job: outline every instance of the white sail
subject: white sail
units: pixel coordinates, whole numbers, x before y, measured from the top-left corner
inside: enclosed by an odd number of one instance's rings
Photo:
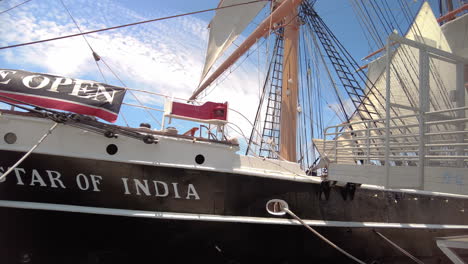
[[[202,73],[201,82],[215,62],[232,43],[244,30],[247,26],[255,17],[264,6],[268,3],[266,2],[260,2],[236,6],[217,10],[215,16],[211,22],[210,25],[209,41],[206,56],[204,68]],[[250,0],[221,0],[219,7],[222,7],[250,2]]]
[[[466,44],[468,40],[468,14],[463,15],[454,20],[448,22],[444,24],[441,28],[454,54],[464,57],[468,57],[468,45]]]
[[[405,118],[398,117],[418,114],[419,108],[419,50],[405,45],[401,45],[393,50],[390,70],[391,90],[391,110],[392,126],[400,126],[406,128],[392,131],[392,135],[403,134],[417,134],[419,129],[417,125],[419,122],[416,116]],[[431,57],[429,68],[429,87],[430,91],[429,106],[429,111],[441,110],[456,107],[456,101],[454,97],[456,86],[455,79],[456,65],[443,60]],[[386,69],[386,56],[384,55],[369,64],[368,73],[367,91],[371,90],[360,109],[363,117],[356,113],[351,117],[351,122],[357,122],[362,118],[372,120],[385,119]],[[413,23],[404,37],[448,52],[452,51],[446,36],[439,25],[427,1],[422,6]],[[353,125],[352,130],[365,130],[367,126],[383,128],[385,124],[384,120],[367,124],[363,123]],[[365,144],[365,142],[354,141],[347,141],[346,135],[338,137],[340,147],[351,147],[355,144]],[[454,128],[447,125],[431,127],[430,132],[447,131]],[[395,141],[409,144],[417,142],[418,138],[403,137]],[[378,137],[380,132],[370,130],[370,136]],[[363,131],[354,134],[354,136],[365,136]],[[365,113],[365,105],[371,113],[369,114]],[[432,120],[437,119],[435,115]]]
[[[416,49],[405,46],[399,46],[392,55],[391,78],[392,82],[391,87],[393,111],[397,111],[399,115],[414,114],[417,109],[408,110],[417,106],[419,81],[418,79],[419,69],[419,53]],[[433,13],[428,3],[425,2],[410,28],[405,37],[445,51],[451,52],[445,36],[441,30]],[[431,66],[430,70],[431,74],[430,86],[433,93],[443,93],[447,97],[447,88],[456,86],[452,82],[453,76],[443,74],[452,71],[454,66],[439,60],[431,59]],[[385,101],[384,97],[386,86],[385,65],[386,57],[384,56],[369,65],[369,74],[378,71],[381,75],[377,78],[370,76],[375,86],[375,90],[369,97],[380,115],[385,115],[385,109],[381,106]],[[443,108],[449,106],[434,103],[433,108]],[[378,116],[372,116],[375,120]],[[436,83],[439,79],[441,83]],[[368,88],[372,85],[368,83]],[[355,115],[353,119],[358,118]]]

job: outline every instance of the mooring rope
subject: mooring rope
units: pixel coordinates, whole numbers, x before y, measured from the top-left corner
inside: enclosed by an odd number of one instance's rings
[[[0,182],[4,180],[7,176],[9,174],[20,164],[47,138],[57,126],[58,124],[56,121],[49,129],[40,139],[26,154],[22,157],[11,167],[2,175],[0,177]]]
[[[412,255],[408,252],[402,248],[400,247],[389,239],[379,232],[375,230],[373,230],[374,232],[382,238],[393,246],[407,256],[417,263],[420,264],[424,264],[424,262],[423,262]]]
[[[342,249],[326,238],[314,229],[311,227],[300,218],[296,215],[290,210],[288,208],[282,207],[282,210],[287,213],[298,221],[305,227],[320,238],[331,246],[339,251],[348,257],[361,264],[366,264],[366,263],[360,260],[349,253]]]

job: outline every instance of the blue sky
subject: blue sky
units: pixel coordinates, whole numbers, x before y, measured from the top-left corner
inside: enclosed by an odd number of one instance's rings
[[[92,46],[122,79],[128,87],[162,93],[171,96],[187,98],[197,86],[203,66],[208,34],[207,26],[215,12],[201,14],[183,17],[132,27],[88,35],[88,39]],[[63,0],[83,31],[98,29],[127,23],[216,7],[219,0],[200,0],[196,1],[182,0],[161,1],[125,0]],[[103,81],[89,50],[82,36],[69,39],[6,50],[0,50],[0,68],[45,72],[76,78]],[[34,0],[8,12],[0,15],[0,46],[9,45],[75,33],[77,30],[59,0]],[[263,82],[265,64],[259,61],[265,57],[265,47],[260,47],[231,74],[210,93],[205,99],[221,102],[229,101],[231,107],[240,111],[252,121],[257,107],[259,90]],[[367,44],[350,5],[350,1],[342,0],[318,0],[316,6],[318,12],[351,53],[358,60],[377,48]],[[145,112],[124,106],[122,110],[127,120],[134,126],[142,122],[152,123],[153,127],[158,126]],[[150,97],[143,94],[137,94],[140,100],[154,107],[161,108],[163,99]],[[230,113],[231,121],[238,123],[247,135],[250,131],[248,122],[235,113]],[[0,12],[24,1],[22,0],[0,0]],[[106,81],[111,84],[121,85],[108,70],[104,70]],[[415,9],[422,1],[405,0]],[[179,123],[184,131],[192,126],[185,123]],[[136,103],[132,96],[127,95],[127,102]],[[239,44],[245,36],[241,36],[235,43]],[[123,124],[123,119],[119,118],[118,123]],[[159,113],[155,111],[154,116],[160,117]],[[254,20],[258,23],[262,18]]]

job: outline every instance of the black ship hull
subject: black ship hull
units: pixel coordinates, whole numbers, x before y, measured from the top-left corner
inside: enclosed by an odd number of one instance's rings
[[[2,263],[190,263],[355,263],[300,226],[267,225],[259,224],[171,220],[160,220],[99,215],[16,209],[1,209],[2,221],[1,229],[2,239],[0,243]],[[371,228],[316,227],[318,231],[344,249],[367,263],[415,263],[377,236]],[[416,256],[425,263],[451,263],[435,245],[434,237],[460,234],[460,230],[390,229],[377,229],[382,233]],[[30,262],[23,260],[30,258]]]
[[[271,216],[265,209],[266,202],[272,199],[283,199],[296,214],[312,223],[319,232],[353,255],[369,263],[411,263],[410,259],[391,246],[373,231],[379,231],[400,246],[427,263],[450,263],[437,247],[434,238],[438,237],[467,234],[468,218],[462,209],[467,207],[467,201],[460,198],[362,188],[342,187],[217,172],[131,164],[37,154],[32,154],[0,186],[0,225],[1,247],[0,258],[3,263],[180,263],[190,261],[217,263],[303,263],[312,261],[318,263],[352,263],[346,257],[285,216]],[[21,157],[22,153],[1,151],[0,170],[4,171]]]

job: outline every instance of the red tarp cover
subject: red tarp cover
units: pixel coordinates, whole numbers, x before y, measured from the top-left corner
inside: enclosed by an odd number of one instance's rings
[[[171,115],[175,115],[193,119],[206,120],[218,120],[227,121],[227,112],[228,106],[227,102],[225,103],[221,103],[207,102],[202,105],[198,106],[194,105],[174,102],[172,104],[172,110]]]

